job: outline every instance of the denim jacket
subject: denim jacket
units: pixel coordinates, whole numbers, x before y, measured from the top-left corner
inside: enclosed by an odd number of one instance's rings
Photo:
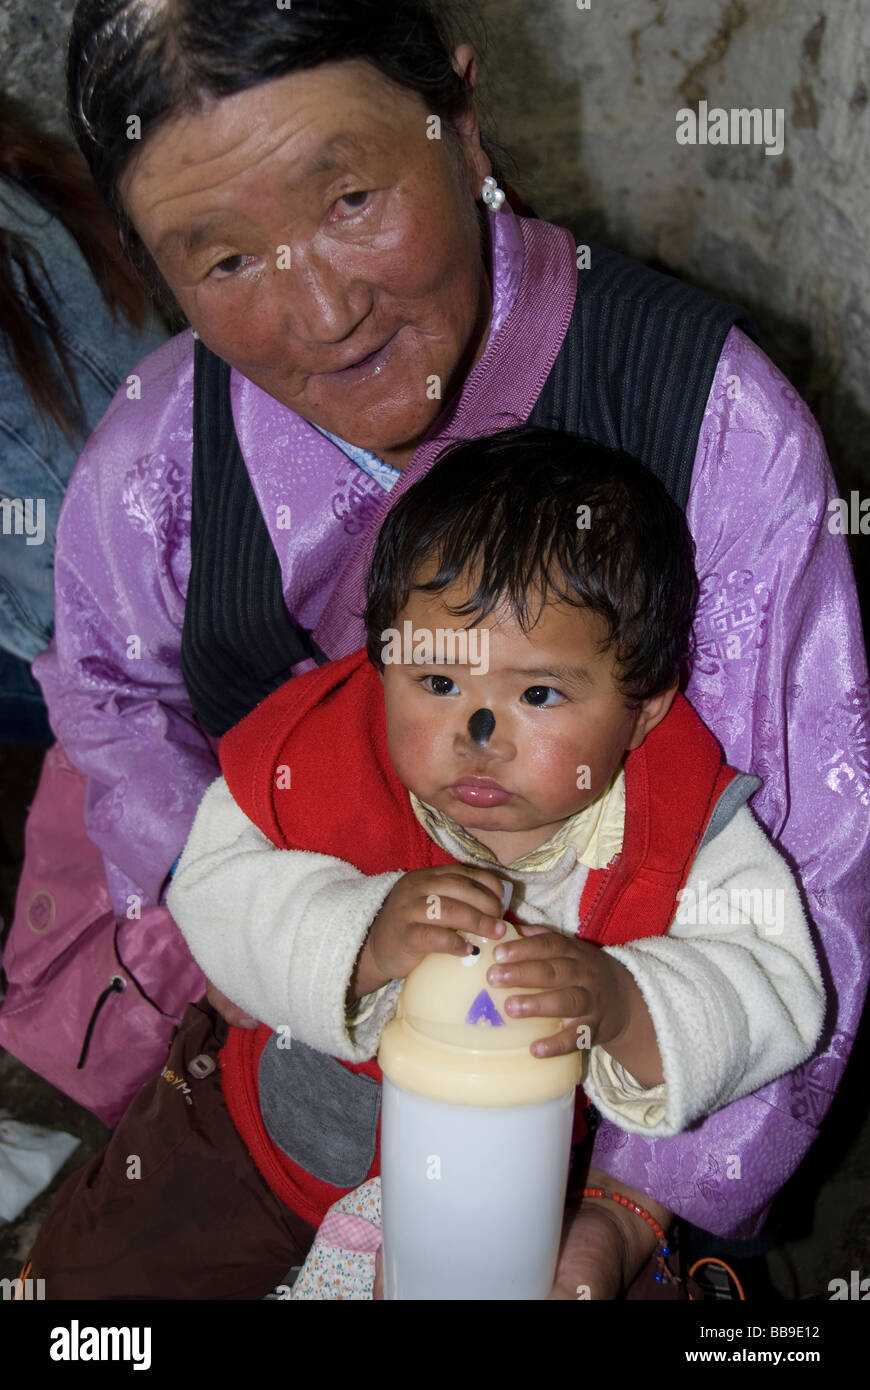
[[[62,499],[78,456],[55,423],[42,417],[15,370],[6,336],[0,331],[0,647],[29,662],[50,642],[54,627],[53,569],[56,527]],[[47,282],[37,259],[31,261],[32,270],[55,313],[83,403],[87,437],[100,421],[118,387],[139,361],[168,336],[156,313],[139,336],[121,314],[115,323],[76,241],[63,226],[10,180],[0,177],[0,226],[22,237],[39,252],[52,283]],[[29,305],[18,266],[12,267],[21,295],[44,339],[53,363],[58,361],[36,308]]]

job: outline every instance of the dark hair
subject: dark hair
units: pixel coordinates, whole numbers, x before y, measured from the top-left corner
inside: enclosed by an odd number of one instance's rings
[[[149,304],[140,281],[122,258],[114,226],[77,151],[67,141],[39,130],[20,105],[0,94],[0,204],[5,181],[29,196],[37,204],[36,215],[44,223],[39,209],[60,221],[74,238],[114,319],[122,312],[137,332],[144,324]],[[54,306],[40,286],[37,269],[59,298],[64,286],[55,286],[41,255],[28,238],[0,227],[0,331],[4,335],[12,361],[26,391],[43,416],[54,421],[72,446],[88,432],[78,388]],[[34,308],[45,328],[43,335],[33,318]],[[53,360],[46,337],[58,360]]]
[[[428,112],[442,117],[449,140],[453,134],[452,122],[467,110],[470,93],[451,65],[454,18],[442,0],[436,6],[426,0],[293,0],[292,8],[279,8],[274,0],[156,0],[79,0],[73,18],[67,61],[68,109],[72,130],[97,185],[120,225],[129,256],[165,303],[169,291],[130,222],[119,198],[118,184],[127,163],[158,126],[176,115],[200,111],[205,103],[320,64],[357,58],[368,60],[389,80],[420,95]],[[128,118],[134,115],[141,121],[139,139],[128,139]]]
[[[367,652],[381,670],[382,633],[395,622],[412,592],[440,593],[461,577],[478,585],[465,603],[448,611],[480,623],[503,601],[526,632],[534,625],[550,593],[604,617],[609,631],[601,651],[615,649],[617,681],[627,701],[633,705],[666,689],[688,667],[692,652],[692,625],[698,594],[693,542],[684,516],[657,478],[633,457],[560,431],[522,427],[458,445],[441,455],[431,470],[396,501],[381,530],[367,576]],[[427,583],[416,583],[427,560],[439,566]]]

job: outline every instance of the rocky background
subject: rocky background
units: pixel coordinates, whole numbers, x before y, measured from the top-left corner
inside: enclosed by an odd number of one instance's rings
[[[572,229],[580,242],[599,241],[749,307],[759,328],[762,345],[806,399],[823,428],[841,496],[870,494],[870,7],[866,0],[661,0],[589,0],[587,9],[570,0],[485,0],[478,8],[488,40],[482,85],[489,126],[514,162],[506,171],[541,217]],[[763,146],[678,145],[676,112],[704,100],[710,107],[783,110],[784,148],[780,155],[767,155]],[[866,615],[870,609],[870,535],[850,541]]]

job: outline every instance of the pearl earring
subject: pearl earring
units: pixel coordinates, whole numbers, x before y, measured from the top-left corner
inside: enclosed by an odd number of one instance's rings
[[[483,202],[488,205],[493,212],[497,212],[502,206],[505,200],[505,194],[503,190],[497,186],[495,178],[488,176],[484,179],[481,194]]]

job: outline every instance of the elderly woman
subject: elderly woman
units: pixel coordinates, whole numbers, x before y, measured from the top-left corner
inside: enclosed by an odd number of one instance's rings
[[[372,538],[396,496],[427,469],[445,444],[534,419],[562,423],[638,454],[687,506],[703,592],[696,626],[698,657],[687,693],[735,765],[764,777],[753,809],[798,868],[832,982],[830,1023],[815,1061],[676,1138],[650,1142],[602,1123],[595,1136],[588,1181],[631,1198],[666,1226],[673,1212],[716,1233],[749,1236],[810,1145],[840,1077],[863,1001],[861,857],[868,838],[866,673],[846,544],[824,524],[834,484],[819,433],[805,406],[738,323],[738,312],[594,247],[589,266],[566,230],[514,212],[481,141],[474,105],[475,56],[446,33],[441,6],[385,0],[299,0],[290,10],[259,0],[204,7],[191,0],[82,0],[75,15],[70,58],[71,108],[76,135],[133,257],[167,289],[192,326],[140,365],[141,392],[120,394],[86,449],[69,492],[58,540],[56,648],[37,663],[57,736],[88,780],[87,831],[104,856],[117,909],[133,898],[156,910],[215,765],[212,742],[289,674],[362,645],[361,583]],[[227,1025],[206,1008],[189,1010],[164,1073],[143,1090],[102,1156],[69,1181],[36,1249],[55,1297],[260,1297],[296,1262],[313,1235],[277,1202],[231,1130],[213,1064]],[[619,1296],[655,1248],[649,1225],[619,1203],[586,1201],[568,1223],[555,1296]],[[130,1118],[152,1119],[153,1167],[177,1150],[158,1233],[124,1180]],[[188,955],[166,917],[152,949],[194,987]],[[227,1176],[214,1177],[218,1128]]]

